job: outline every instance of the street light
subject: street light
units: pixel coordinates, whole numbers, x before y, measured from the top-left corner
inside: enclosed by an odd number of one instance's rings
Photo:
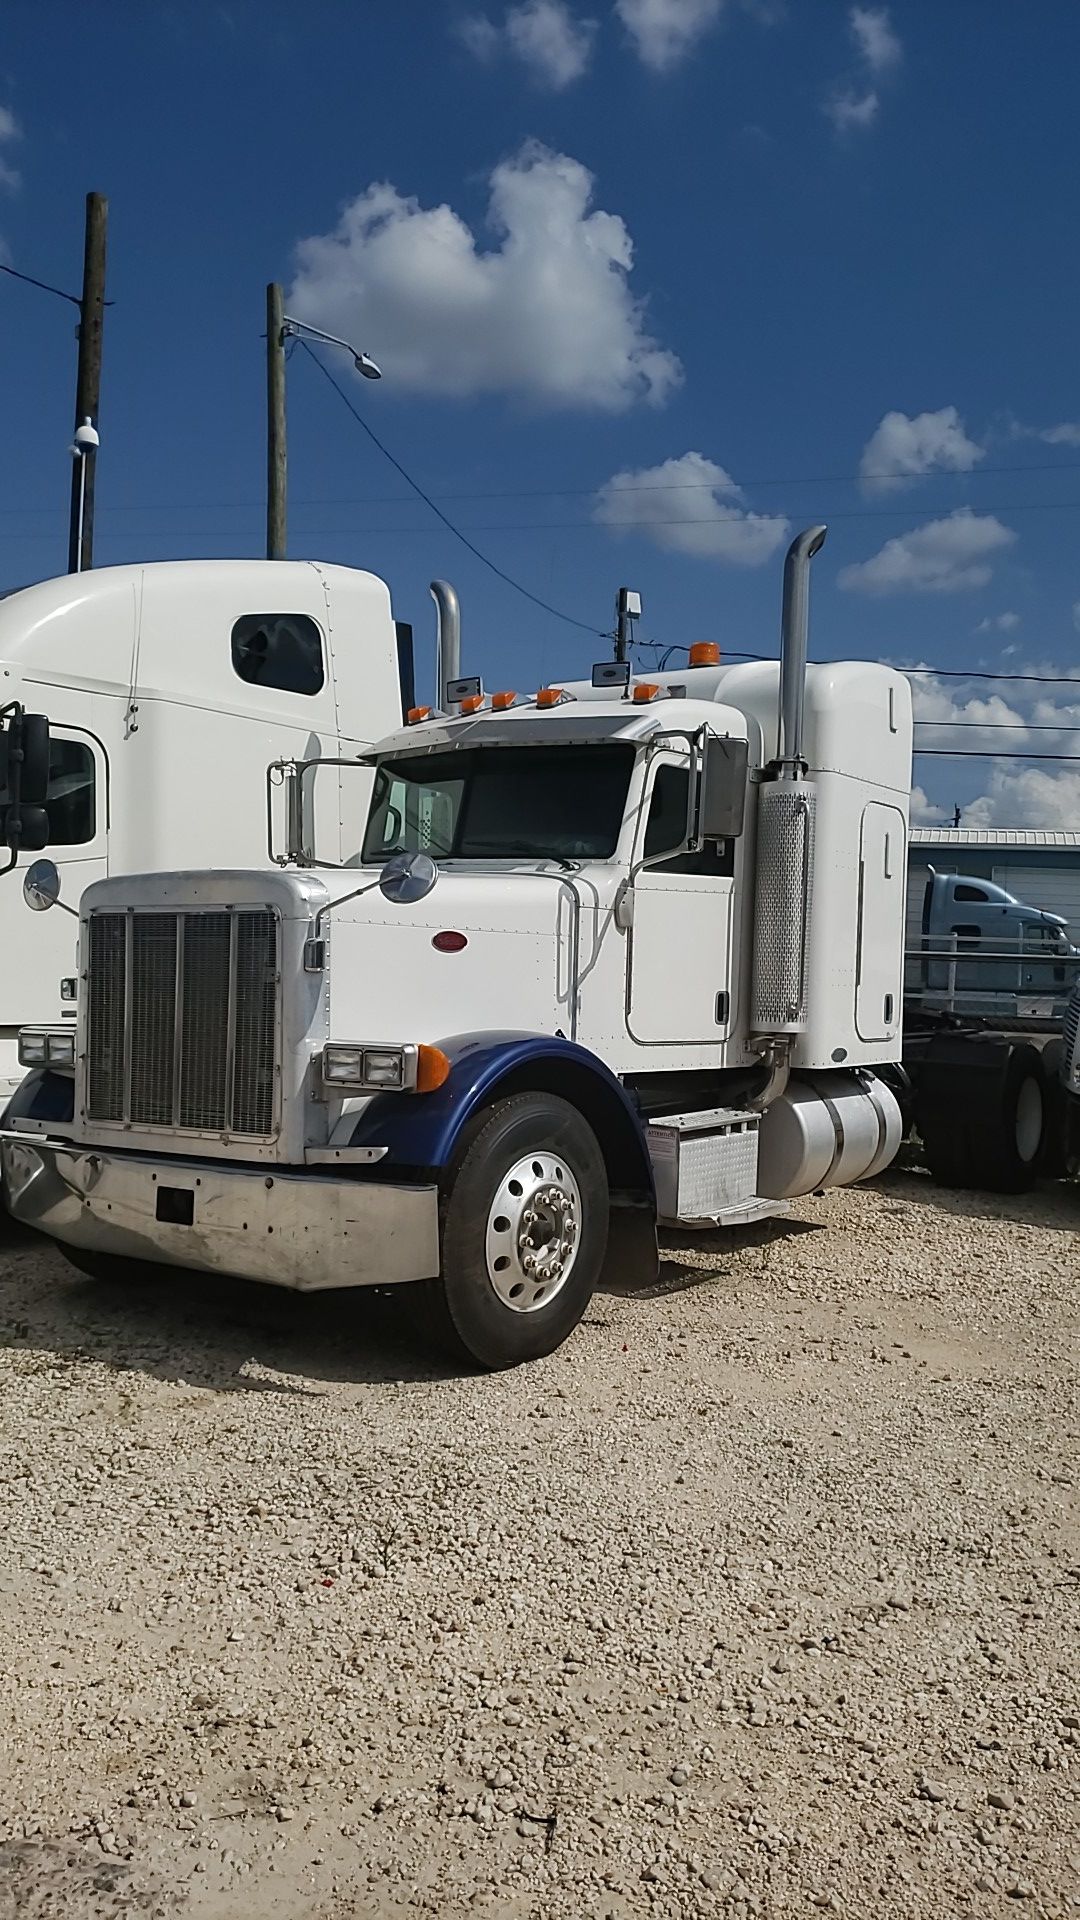
[[[87,416],[76,430],[73,443],[69,450],[73,458],[79,462],[76,544],[73,549],[75,560],[73,571],[82,571],[83,539],[87,484],[87,472],[88,456],[95,455],[100,443],[99,434]]]
[[[382,377],[381,370],[374,360],[365,353],[354,348],[349,342],[302,321],[285,315],[283,319],[282,338],[308,336],[343,348],[352,356],[356,370],[369,380],[377,380]]]

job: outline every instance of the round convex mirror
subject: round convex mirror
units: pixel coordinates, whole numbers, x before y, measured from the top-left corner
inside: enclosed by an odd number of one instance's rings
[[[400,905],[416,903],[426,897],[435,886],[438,876],[438,868],[430,855],[420,852],[394,854],[387,862],[380,875],[379,888],[386,899]]]
[[[57,903],[61,889],[60,877],[56,866],[51,860],[43,859],[32,862],[25,874],[23,884],[23,895],[28,906],[35,911],[46,911]]]

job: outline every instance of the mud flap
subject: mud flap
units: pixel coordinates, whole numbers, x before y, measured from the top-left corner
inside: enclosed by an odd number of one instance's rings
[[[660,1261],[655,1216],[650,1207],[615,1205],[610,1209],[607,1248],[599,1282],[599,1287],[606,1290],[609,1283],[623,1289],[653,1286],[659,1280]]]

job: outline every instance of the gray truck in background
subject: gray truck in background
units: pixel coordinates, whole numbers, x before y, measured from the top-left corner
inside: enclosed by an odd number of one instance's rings
[[[1065,919],[1026,903],[987,879],[955,873],[937,873],[931,866],[923,898],[919,939],[906,950],[905,1003],[963,1014],[1001,1015],[1012,1019],[1060,1024],[1080,973],[1080,948],[1071,942]]]
[[[1004,1192],[1025,1191],[1038,1177],[1071,1175],[1080,1163],[1080,950],[1069,938],[1067,923],[1059,916],[1028,905],[983,878],[929,870],[918,937],[908,944],[905,961],[903,1087],[906,1119],[919,1136],[930,1171],[939,1185]]]

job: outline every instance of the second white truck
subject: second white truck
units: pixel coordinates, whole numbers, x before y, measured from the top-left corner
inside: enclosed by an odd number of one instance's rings
[[[86,886],[108,875],[184,866],[268,864],[262,780],[267,761],[290,754],[306,759],[354,755],[396,725],[412,701],[411,630],[394,619],[389,590],[375,575],[356,569],[315,562],[227,560],[163,562],[105,568],[44,581],[0,597],[0,700],[42,708],[52,727],[47,792],[48,844],[72,904]],[[14,880],[5,899],[4,937],[0,944],[0,1109],[18,1083],[17,1036],[22,1025],[75,1019],[74,922],[60,912],[46,919],[27,911]],[[370,788],[353,771],[346,786],[324,776],[308,830],[337,862],[357,855]],[[0,839],[12,798],[0,765]],[[42,841],[22,839],[22,869]]]

